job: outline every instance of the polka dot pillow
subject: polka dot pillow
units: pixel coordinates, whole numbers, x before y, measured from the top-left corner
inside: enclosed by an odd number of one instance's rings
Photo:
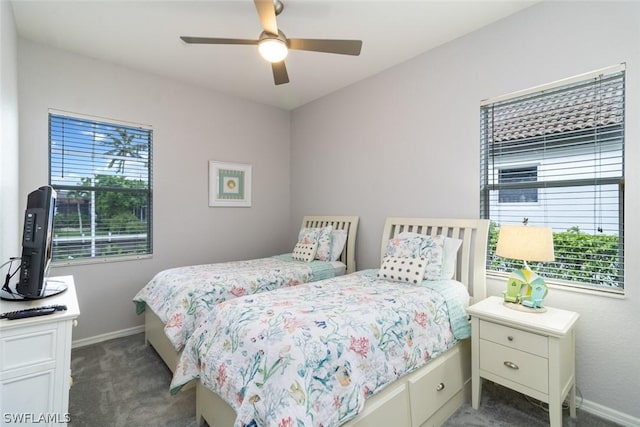
[[[388,256],[383,259],[383,261],[376,277],[389,280],[414,284],[419,284],[423,279],[427,264],[427,260],[423,257],[392,257]]]
[[[299,261],[310,262],[314,260],[317,251],[318,245],[317,243],[313,243],[307,244],[298,242],[296,245],[292,253],[292,258]]]
[[[332,236],[333,226],[325,226],[327,227],[311,228],[302,228],[299,233],[298,242],[306,244],[317,243],[318,248],[314,258],[322,261],[329,261],[331,257]]]

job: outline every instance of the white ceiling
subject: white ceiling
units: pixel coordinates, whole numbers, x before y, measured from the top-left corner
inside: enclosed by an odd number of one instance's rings
[[[275,86],[270,65],[259,56],[256,46],[230,45],[187,45],[179,39],[180,35],[257,39],[261,31],[261,25],[252,0],[164,1],[151,0],[141,1],[60,1],[54,0],[36,1],[12,0],[18,34],[23,38],[136,69],[165,76],[288,110],[292,109],[393,66],[532,5],[536,1],[452,1],[414,0],[410,1],[356,0],[284,0],[285,9],[277,19],[279,28],[290,38],[362,39],[363,43],[362,53],[359,57],[292,50],[285,60],[291,83]]]

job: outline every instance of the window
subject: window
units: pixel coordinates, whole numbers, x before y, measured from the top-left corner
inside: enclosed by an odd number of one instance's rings
[[[54,220],[53,261],[90,259],[147,254],[152,254],[152,129],[146,126],[114,122],[90,117],[49,111],[49,135],[50,183],[56,190],[58,195]]]
[[[551,226],[554,234],[555,262],[532,264],[533,269],[555,284],[584,287],[622,293],[624,288],[624,151],[625,129],[625,65],[617,66],[540,87],[485,101],[481,104],[481,217],[491,219],[488,270],[506,272],[522,267],[522,262],[503,259],[494,254],[499,228],[503,224],[519,224],[527,219],[529,225]]]
[[[532,167],[508,168],[499,169],[498,182],[500,185],[499,196],[499,203],[534,203],[538,201],[538,192],[537,188],[509,188],[509,184],[527,182],[537,182],[537,167]]]

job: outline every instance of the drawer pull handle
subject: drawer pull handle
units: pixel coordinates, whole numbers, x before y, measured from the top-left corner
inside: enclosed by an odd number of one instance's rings
[[[504,364],[506,366],[512,369],[517,370],[519,369],[518,365],[517,365],[514,363],[509,361],[505,361]]]
[[[436,391],[441,391],[445,389],[445,387],[444,382],[443,384],[442,382],[438,384],[436,388]]]
[[[514,339],[514,337],[513,336],[509,336],[507,337],[508,341],[513,341]]]

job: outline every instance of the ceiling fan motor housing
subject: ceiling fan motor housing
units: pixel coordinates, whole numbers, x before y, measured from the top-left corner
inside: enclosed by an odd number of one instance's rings
[[[274,0],[273,3],[274,3],[274,7],[275,15],[277,16],[281,14],[284,8],[284,5],[282,1],[278,0]]]

